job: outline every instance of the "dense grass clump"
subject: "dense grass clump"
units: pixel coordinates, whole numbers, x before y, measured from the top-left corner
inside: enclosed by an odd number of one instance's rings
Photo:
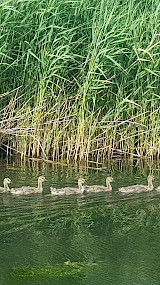
[[[68,161],[72,160],[93,159],[99,160],[117,155],[143,157],[160,157],[159,123],[160,117],[159,111],[160,101],[160,5],[158,0],[123,0],[81,0],[75,1],[53,0],[28,0],[24,1],[2,0],[0,6],[0,114],[1,146],[20,153],[22,157],[28,156],[56,160],[64,159]]]

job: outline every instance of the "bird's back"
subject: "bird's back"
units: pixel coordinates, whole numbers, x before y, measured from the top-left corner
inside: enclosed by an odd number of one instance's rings
[[[18,195],[27,195],[35,193],[41,193],[41,191],[37,188],[26,186],[24,186],[20,188],[11,188],[10,190],[11,194]]]
[[[138,193],[150,191],[152,190],[147,186],[143,185],[133,185],[131,186],[123,187],[119,188],[119,192],[124,193]]]
[[[63,195],[70,195],[79,194],[83,193],[83,191],[77,188],[66,187],[57,189],[52,187],[51,188],[51,194],[56,195],[60,195],[58,196]]]
[[[106,187],[107,186],[98,185],[94,185],[90,186],[86,185],[85,188],[85,192],[88,193],[93,193],[105,191],[107,192],[112,190]]]

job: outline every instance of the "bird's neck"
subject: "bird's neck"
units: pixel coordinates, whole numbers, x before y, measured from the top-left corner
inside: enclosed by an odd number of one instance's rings
[[[152,180],[149,179],[148,182],[148,188],[152,190],[153,190],[154,186],[153,185]]]
[[[106,187],[110,190],[112,190],[112,187],[109,181],[106,180]]]
[[[80,182],[78,182],[78,189],[81,191],[82,195],[85,191],[85,187],[84,183]]]
[[[78,186],[79,190],[81,190],[83,185],[81,182],[78,182]]]
[[[4,189],[5,191],[9,191],[10,190],[8,184],[6,183],[4,183]]]
[[[43,191],[42,182],[43,181],[38,180],[38,190]]]

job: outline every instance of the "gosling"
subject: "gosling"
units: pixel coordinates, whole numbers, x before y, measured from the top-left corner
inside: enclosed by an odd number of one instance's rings
[[[65,187],[63,188],[58,189],[51,187],[50,186],[51,193],[52,195],[59,196],[69,195],[78,194],[83,194],[85,191],[84,182],[86,181],[82,178],[79,178],[78,181],[78,188]]]
[[[148,185],[135,185],[124,187],[122,187],[118,189],[119,191],[119,192],[127,194],[134,193],[139,193],[152,191],[154,188],[152,181],[154,180],[154,176],[152,175],[148,175],[147,181],[148,179]]]
[[[111,177],[107,177],[106,180],[106,186],[98,185],[93,185],[91,186],[85,185],[85,192],[88,193],[95,193],[105,191],[103,192],[108,192],[112,191],[112,187],[110,183],[114,182],[113,181],[113,178]]]
[[[14,195],[21,195],[36,194],[42,193],[43,189],[42,183],[45,181],[45,177],[43,176],[39,176],[38,179],[38,187],[23,186],[20,188],[12,188],[10,189],[10,193]]]

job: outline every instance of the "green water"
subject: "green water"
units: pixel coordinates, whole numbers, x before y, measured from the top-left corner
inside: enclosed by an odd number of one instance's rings
[[[2,181],[4,177],[10,177],[12,181],[12,186],[35,185],[38,174],[45,175],[44,195],[35,195],[14,197],[10,195],[0,195],[0,285],[21,284],[46,284],[59,285],[86,284],[138,285],[160,285],[160,273],[160,197],[157,193],[123,196],[116,193],[119,186],[135,183],[146,183],[146,177],[149,172],[149,167],[140,167],[136,165],[119,166],[118,164],[100,168],[70,167],[53,166],[42,164],[21,165],[4,161],[0,164]],[[88,184],[104,184],[105,178],[108,174],[114,177],[113,194],[95,194],[67,197],[52,197],[49,193],[49,186],[75,186],[77,178],[81,175],[86,179]],[[159,172],[155,169],[153,173],[155,177],[154,185],[159,185],[158,176]]]

